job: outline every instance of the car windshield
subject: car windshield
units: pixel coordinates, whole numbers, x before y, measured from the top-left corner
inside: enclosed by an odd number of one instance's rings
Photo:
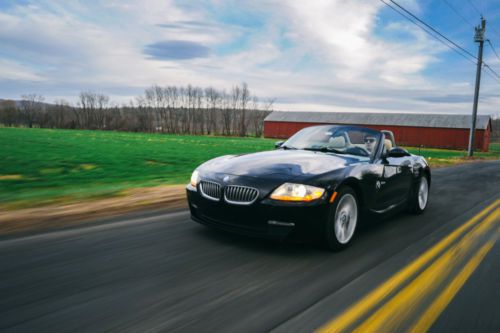
[[[339,154],[347,154],[366,157],[371,157],[374,153],[381,135],[377,131],[368,129],[344,126],[314,126],[303,129],[294,135],[281,146],[285,149],[300,149],[327,152]]]

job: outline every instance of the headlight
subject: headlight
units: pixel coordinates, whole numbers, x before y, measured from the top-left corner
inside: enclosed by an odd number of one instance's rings
[[[284,183],[273,192],[270,197],[275,200],[286,201],[298,201],[307,202],[315,200],[321,198],[325,190],[322,188],[307,185],[288,183]]]
[[[200,181],[199,172],[196,170],[192,173],[190,182],[193,187],[196,187],[199,181]]]

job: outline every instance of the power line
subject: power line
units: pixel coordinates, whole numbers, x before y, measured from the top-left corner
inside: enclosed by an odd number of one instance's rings
[[[499,61],[500,61],[500,57],[495,49],[493,45],[489,39],[487,39],[487,41],[489,44],[492,50],[496,56]]]
[[[452,40],[445,36],[433,27],[428,24],[422,20],[405,8],[403,7],[393,0],[388,0],[392,3],[408,14],[419,22],[424,25],[443,38],[456,47],[460,49],[464,52],[471,56],[471,57],[476,59],[476,57],[471,53],[467,50],[456,43],[452,41]]]
[[[397,3],[393,0],[388,0],[399,8],[394,7],[389,3],[384,0],[378,0],[386,5],[411,22],[437,40],[460,55],[473,64],[476,65],[478,60],[473,54],[456,43],[422,20],[408,10]],[[500,79],[500,75],[489,66],[486,62],[482,61],[482,65],[490,71],[494,76],[487,72],[486,73],[496,79]],[[444,42],[447,41],[448,43]]]
[[[494,34],[496,34],[500,39],[500,33],[494,28],[490,26],[489,29],[492,29],[490,30],[494,32]]]
[[[488,74],[493,77],[494,74],[494,79],[495,78],[499,83],[500,81],[500,75],[494,70],[486,63],[483,60],[483,64],[485,68],[489,70],[493,74],[492,76],[489,72],[485,72]],[[489,42],[490,47],[499,61],[500,61],[500,57],[493,45],[489,39],[487,39],[488,44]]]
[[[477,61],[477,59],[474,55],[446,37],[439,32],[434,28],[429,25],[401,6],[393,1],[394,0],[389,0],[400,8],[402,9],[400,10],[383,0],[378,0],[380,1],[405,18],[427,33],[441,43],[454,51],[465,59],[474,64],[476,64],[471,58]],[[438,34],[441,38],[435,35]],[[448,43],[443,40],[444,38]],[[400,11],[404,9],[404,12]],[[404,14],[408,12],[408,15]],[[421,24],[417,23],[420,22]]]
[[[455,6],[451,4],[448,0],[443,0],[448,7],[454,11],[454,13],[458,16],[466,23],[470,26],[474,28],[476,26],[475,25],[457,10]],[[500,34],[494,27],[490,26],[489,29],[496,35],[500,38]],[[483,15],[481,13],[475,5],[469,0],[470,4],[479,15]],[[483,5],[483,9],[487,6]]]
[[[493,26],[489,26],[488,30],[489,29],[492,32],[498,37],[500,38],[500,34]],[[483,0],[482,2],[483,12],[487,12],[487,2]],[[479,13],[479,12],[476,6],[469,0],[468,0],[471,6]],[[481,16],[483,15],[481,14],[480,14]],[[448,0],[443,0],[446,1]]]
[[[474,3],[470,0],[468,0],[468,2],[477,13],[481,16],[482,16],[482,13],[481,12]]]
[[[500,79],[499,79],[494,75],[487,71],[483,72],[495,80],[496,82],[500,83]]]
[[[444,0],[445,4],[454,11],[457,15],[458,16],[466,23],[470,25],[470,26],[474,28],[474,24],[473,24],[460,13],[453,5],[446,0]]]
[[[495,78],[500,79],[500,74],[499,74],[489,66],[486,62],[482,61],[482,65],[490,71],[495,77]],[[488,73],[487,71],[486,73]]]
[[[483,62],[484,67],[488,69],[495,77],[496,79],[500,80],[500,75],[495,71],[488,65]]]

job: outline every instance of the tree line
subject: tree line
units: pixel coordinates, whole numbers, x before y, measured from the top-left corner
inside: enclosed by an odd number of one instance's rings
[[[115,130],[182,134],[244,136],[263,136],[263,120],[272,110],[273,101],[262,103],[257,96],[252,95],[246,83],[232,87],[230,91],[216,89],[212,87],[204,88],[190,86],[164,86],[154,85],[146,89],[142,95],[137,97],[126,105],[119,106],[111,102],[109,96],[101,93],[86,91],[81,92],[75,105],[63,100],[57,100],[53,103],[44,103],[44,96],[37,94],[22,95],[20,101],[0,100],[0,124],[7,126],[72,129]]]
[[[491,142],[496,142],[500,143],[500,118],[495,118],[497,119],[492,119],[491,139]]]

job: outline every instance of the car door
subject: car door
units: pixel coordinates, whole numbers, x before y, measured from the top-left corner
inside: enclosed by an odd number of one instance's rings
[[[407,199],[410,190],[412,178],[412,165],[409,157],[405,156],[406,157],[390,157],[386,158],[387,164],[384,165],[384,174],[383,178],[390,184],[387,194],[387,201],[390,205],[399,203]]]
[[[412,169],[411,160],[407,157],[386,157],[379,160],[378,163],[383,170],[382,171],[376,183],[376,191],[375,210],[380,212],[390,208],[395,205],[400,203],[406,199],[410,189],[412,177]]]

